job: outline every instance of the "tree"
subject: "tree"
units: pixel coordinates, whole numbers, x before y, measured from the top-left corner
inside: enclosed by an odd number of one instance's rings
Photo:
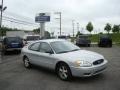
[[[93,26],[91,22],[89,22],[86,27],[87,30],[91,33],[93,30]]]
[[[49,32],[47,31],[45,31],[44,37],[48,39],[51,37]]]
[[[111,30],[112,29],[110,24],[108,23],[107,23],[104,29],[104,30],[108,32],[108,35]]]
[[[20,29],[14,28],[2,27],[0,29],[0,36],[5,36],[7,31],[20,31]]]
[[[50,38],[50,33],[47,31],[45,31],[44,34],[44,38]],[[38,29],[34,29],[33,32],[36,34],[40,34],[40,28],[36,28]]]
[[[112,32],[115,33],[119,33],[120,29],[120,26],[118,25],[114,25],[112,29]]]
[[[35,34],[39,34],[40,32],[40,28],[36,28],[38,29],[34,29],[33,31]]]
[[[80,34],[81,35],[80,31],[78,31],[76,35],[77,38]]]
[[[51,32],[51,37],[54,37],[54,32]]]

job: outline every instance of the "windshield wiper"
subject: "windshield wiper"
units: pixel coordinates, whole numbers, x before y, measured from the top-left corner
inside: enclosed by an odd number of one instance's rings
[[[81,50],[79,49],[75,49],[73,50],[67,51],[63,51],[57,53],[65,53],[75,51]]]
[[[73,49],[75,50],[70,50],[73,51],[77,51],[81,49]]]
[[[70,51],[60,51],[62,52],[57,52],[60,53],[66,53]]]

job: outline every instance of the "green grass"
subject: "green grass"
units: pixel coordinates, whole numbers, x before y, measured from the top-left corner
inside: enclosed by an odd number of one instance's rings
[[[117,34],[111,34],[111,35],[113,42],[120,44],[120,33],[115,33]]]
[[[91,42],[98,42],[99,38],[99,35],[97,34],[95,35],[91,35],[90,38]]]
[[[120,33],[113,33],[115,34],[110,34],[111,37],[113,42],[120,44]],[[99,35],[97,34],[93,35],[92,34],[90,38],[92,42],[98,42],[99,38]]]

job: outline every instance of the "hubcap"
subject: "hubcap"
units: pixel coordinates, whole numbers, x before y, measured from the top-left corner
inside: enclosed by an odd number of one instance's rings
[[[68,76],[68,71],[66,67],[65,66],[61,66],[59,69],[59,75],[62,79],[66,79]]]
[[[29,65],[29,63],[28,59],[24,59],[26,60],[24,62],[26,67],[30,66]]]

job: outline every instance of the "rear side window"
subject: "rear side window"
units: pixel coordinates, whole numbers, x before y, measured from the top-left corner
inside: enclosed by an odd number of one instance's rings
[[[40,46],[40,52],[46,53],[52,50],[49,44],[44,42],[42,42]]]
[[[35,51],[39,51],[39,49],[40,43],[36,43],[32,44],[29,48],[30,50]]]

